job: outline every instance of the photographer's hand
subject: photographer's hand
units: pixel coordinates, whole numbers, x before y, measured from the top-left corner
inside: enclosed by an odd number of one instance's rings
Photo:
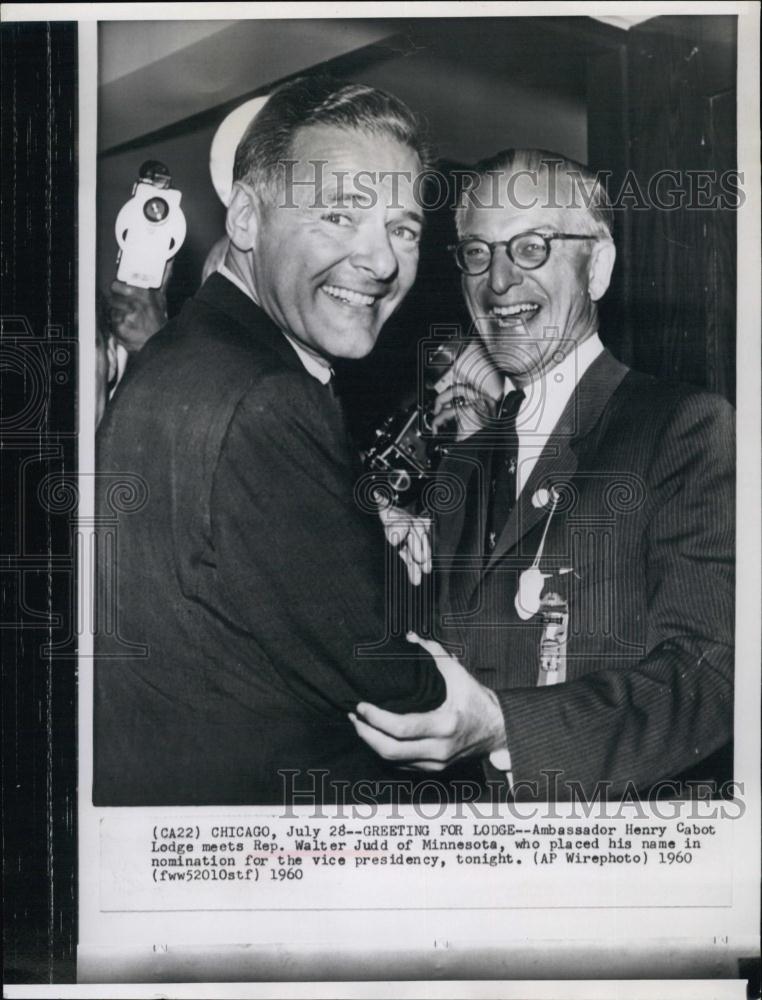
[[[118,344],[122,345],[129,353],[137,353],[153,335],[167,323],[167,302],[166,291],[172,270],[173,261],[168,261],[161,286],[157,289],[146,289],[134,287],[117,280],[111,282],[109,299],[111,329]]]

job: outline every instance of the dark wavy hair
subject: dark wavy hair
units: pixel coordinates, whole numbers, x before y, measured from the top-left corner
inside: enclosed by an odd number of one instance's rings
[[[233,174],[234,181],[244,181],[261,190],[277,191],[282,174],[280,164],[291,157],[293,141],[299,129],[313,125],[328,125],[380,136],[387,136],[412,149],[418,156],[424,169],[428,167],[431,159],[423,122],[403,101],[381,90],[360,84],[342,82],[326,76],[304,76],[285,83],[273,92],[265,105],[249,125],[236,150]]]

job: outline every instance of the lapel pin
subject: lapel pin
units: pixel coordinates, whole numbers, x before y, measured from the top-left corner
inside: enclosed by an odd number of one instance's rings
[[[536,490],[531,499],[532,505],[537,509],[547,508],[552,503],[554,508],[560,499],[560,495],[554,486],[549,489],[543,487]]]

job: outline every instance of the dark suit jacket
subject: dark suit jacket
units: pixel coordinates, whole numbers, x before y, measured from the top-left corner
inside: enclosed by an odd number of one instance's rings
[[[631,780],[641,790],[661,779],[673,779],[727,743],[732,735],[734,592],[734,415],[731,407],[718,397],[684,385],[670,384],[632,372],[605,351],[585,373],[521,494],[489,559],[480,556],[490,442],[483,431],[455,448],[439,470],[468,500],[438,519],[434,541],[440,584],[440,636],[462,655],[468,669],[500,695],[515,782],[540,782],[540,797],[568,797],[566,782],[578,782],[586,795],[594,794],[596,781],[610,782],[608,793],[619,794]],[[538,487],[557,485],[563,500],[550,522],[541,569],[554,574],[544,587],[569,601],[570,618],[566,684],[538,688],[539,619],[522,622],[513,608],[519,573],[533,561],[548,514],[531,503]],[[531,794],[530,786],[519,786],[516,794]],[[561,772],[546,781],[542,770]]]
[[[383,581],[387,552],[377,515],[360,511],[352,496],[358,468],[333,393],[306,372],[288,341],[259,308],[221,275],[213,275],[173,322],[150,341],[128,369],[99,429],[97,510],[104,536],[98,565],[104,616],[96,639],[94,801],[100,805],[278,803],[284,794],[278,769],[327,769],[330,782],[399,776],[358,740],[345,714],[364,698],[398,711],[436,707],[444,697],[444,685],[431,657],[398,637],[389,637]],[[144,484],[147,501],[132,512],[119,511],[115,531],[116,556],[110,561],[106,539],[120,477]],[[310,789],[312,779],[302,773],[296,786]],[[371,656],[356,651],[362,645],[378,645]],[[330,787],[317,797],[332,799]]]

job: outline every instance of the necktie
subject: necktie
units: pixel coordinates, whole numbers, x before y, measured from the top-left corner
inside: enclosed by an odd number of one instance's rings
[[[526,394],[520,390],[514,390],[505,396],[498,417],[499,424],[497,428],[500,436],[492,450],[490,465],[491,469],[487,508],[485,550],[488,554],[492,552],[516,499],[516,478],[518,458],[519,441],[516,429],[516,418]]]

